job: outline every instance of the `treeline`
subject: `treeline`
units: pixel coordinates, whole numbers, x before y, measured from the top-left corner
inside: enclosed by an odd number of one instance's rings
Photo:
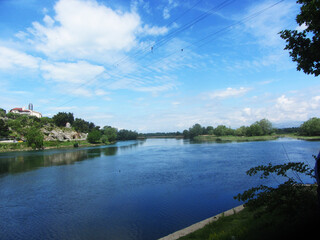
[[[175,132],[163,132],[149,133],[141,134],[142,136],[147,137],[165,137],[180,136],[184,135],[180,132],[179,131]]]
[[[211,126],[206,127],[202,127],[200,124],[196,124],[187,130],[184,130],[183,133],[184,138],[188,138],[192,139],[197,136],[202,135],[228,136],[259,136],[270,135],[274,133],[277,134],[294,134],[302,136],[320,136],[320,118],[313,117],[307,121],[300,125],[300,127],[283,128],[277,129],[279,128],[273,128],[272,124],[268,119],[263,119],[254,123],[249,126],[242,126],[236,129],[233,129],[224,125],[220,125],[215,128]]]
[[[224,125],[220,125],[215,128],[211,126],[206,127],[202,127],[200,124],[196,124],[187,130],[184,130],[183,133],[184,138],[188,138],[192,139],[197,136],[202,135],[228,136],[258,136],[269,135],[273,133],[274,129],[270,121],[266,119],[261,120],[254,123],[249,126],[242,126],[236,129],[233,129]]]
[[[116,128],[109,126],[104,126],[102,129],[100,126],[96,126],[93,122],[84,121],[86,120],[79,118],[74,118],[73,113],[60,112],[52,117],[53,122],[58,126],[62,127],[67,125],[69,123],[74,130],[78,132],[89,133],[87,138],[88,142],[93,143],[102,142],[107,144],[114,142],[118,140],[133,140],[137,139],[138,135],[136,131],[127,130],[125,129],[119,130]]]
[[[135,131],[127,130],[125,129],[119,130],[110,126],[104,126],[102,129],[100,126],[96,126],[93,122],[89,122],[80,118],[74,118],[73,113],[59,112],[51,118],[47,117],[38,118],[34,116],[22,115],[21,114],[7,113],[4,109],[0,108],[0,138],[10,138],[18,140],[24,139],[29,143],[27,144],[36,148],[41,148],[43,145],[43,141],[44,137],[41,129],[45,128],[48,130],[52,130],[56,127],[68,127],[82,133],[88,133],[87,138],[88,142],[93,143],[103,142],[107,144],[119,140],[136,140],[139,134]]]

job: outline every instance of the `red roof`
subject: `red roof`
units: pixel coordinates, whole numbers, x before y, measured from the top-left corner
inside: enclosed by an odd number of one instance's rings
[[[21,108],[14,108],[10,110],[10,112],[15,110],[21,112],[29,112],[29,110],[24,110]]]

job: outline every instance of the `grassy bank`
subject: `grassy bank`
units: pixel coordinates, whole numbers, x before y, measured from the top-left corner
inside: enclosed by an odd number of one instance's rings
[[[93,146],[106,145],[102,143],[96,143],[94,144],[84,140],[81,141],[44,141],[44,149],[63,148],[69,148],[74,147],[75,144],[78,144],[78,147],[84,147]],[[19,142],[17,143],[0,143],[0,152],[22,151],[27,151],[34,150],[30,147],[28,147],[26,142]]]
[[[239,142],[260,141],[266,141],[275,140],[279,138],[285,137],[290,138],[301,140],[310,141],[320,141],[320,136],[301,136],[294,134],[273,134],[275,135],[255,136],[225,136],[205,135],[200,135],[195,137],[193,141],[202,142]]]
[[[314,194],[312,205],[309,201],[302,200],[300,205],[297,206],[292,212],[286,213],[276,211],[271,213],[267,212],[260,212],[261,208],[252,212],[247,208],[236,214],[229,216],[220,218],[215,222],[210,223],[203,228],[196,231],[179,239],[182,240],[202,240],[209,239],[207,240],[242,239],[246,240],[251,239],[296,239],[298,235],[300,239],[309,239],[310,236],[316,236],[319,225],[319,213],[317,207],[316,189],[314,187]]]
[[[256,141],[263,141],[274,140],[280,137],[277,135],[256,136],[249,136],[251,137],[243,136],[222,136],[206,135],[199,135],[201,136],[196,136],[194,139],[194,141],[205,142],[237,142]]]
[[[275,216],[270,214],[266,214],[261,216],[256,216],[255,213],[245,208],[244,210],[234,215],[226,217],[222,217],[217,221],[207,225],[203,228],[179,239],[180,240],[218,240],[235,239],[239,240],[241,239],[245,240],[254,239],[296,239],[297,236],[301,236],[301,239],[308,239],[309,236],[317,236],[317,230],[316,219],[312,218],[306,219],[304,218],[297,222],[291,222],[284,216]]]

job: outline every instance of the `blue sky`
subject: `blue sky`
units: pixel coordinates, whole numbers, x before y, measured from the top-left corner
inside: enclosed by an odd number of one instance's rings
[[[0,0],[0,107],[8,110],[33,103],[35,110],[40,112],[45,116],[51,117],[58,112],[73,112],[75,116],[102,126],[109,125],[143,132],[176,131],[186,129],[196,123],[206,126],[223,124],[234,128],[266,118],[276,125],[293,125],[313,117],[319,117],[320,101],[319,83],[318,78],[296,71],[296,64],[292,62],[287,51],[283,50],[285,43],[279,36],[278,32],[284,29],[304,29],[296,24],[295,17],[299,11],[299,6],[293,1],[256,1],[162,0],[155,1],[139,0],[123,1],[91,0]]]

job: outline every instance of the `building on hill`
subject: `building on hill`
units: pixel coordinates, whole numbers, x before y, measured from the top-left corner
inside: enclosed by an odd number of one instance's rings
[[[29,107],[29,109],[21,108],[14,108],[10,110],[10,112],[19,114],[24,115],[34,116],[40,118],[42,117],[42,114],[38,112],[34,111],[33,110],[33,106],[30,102]]]

